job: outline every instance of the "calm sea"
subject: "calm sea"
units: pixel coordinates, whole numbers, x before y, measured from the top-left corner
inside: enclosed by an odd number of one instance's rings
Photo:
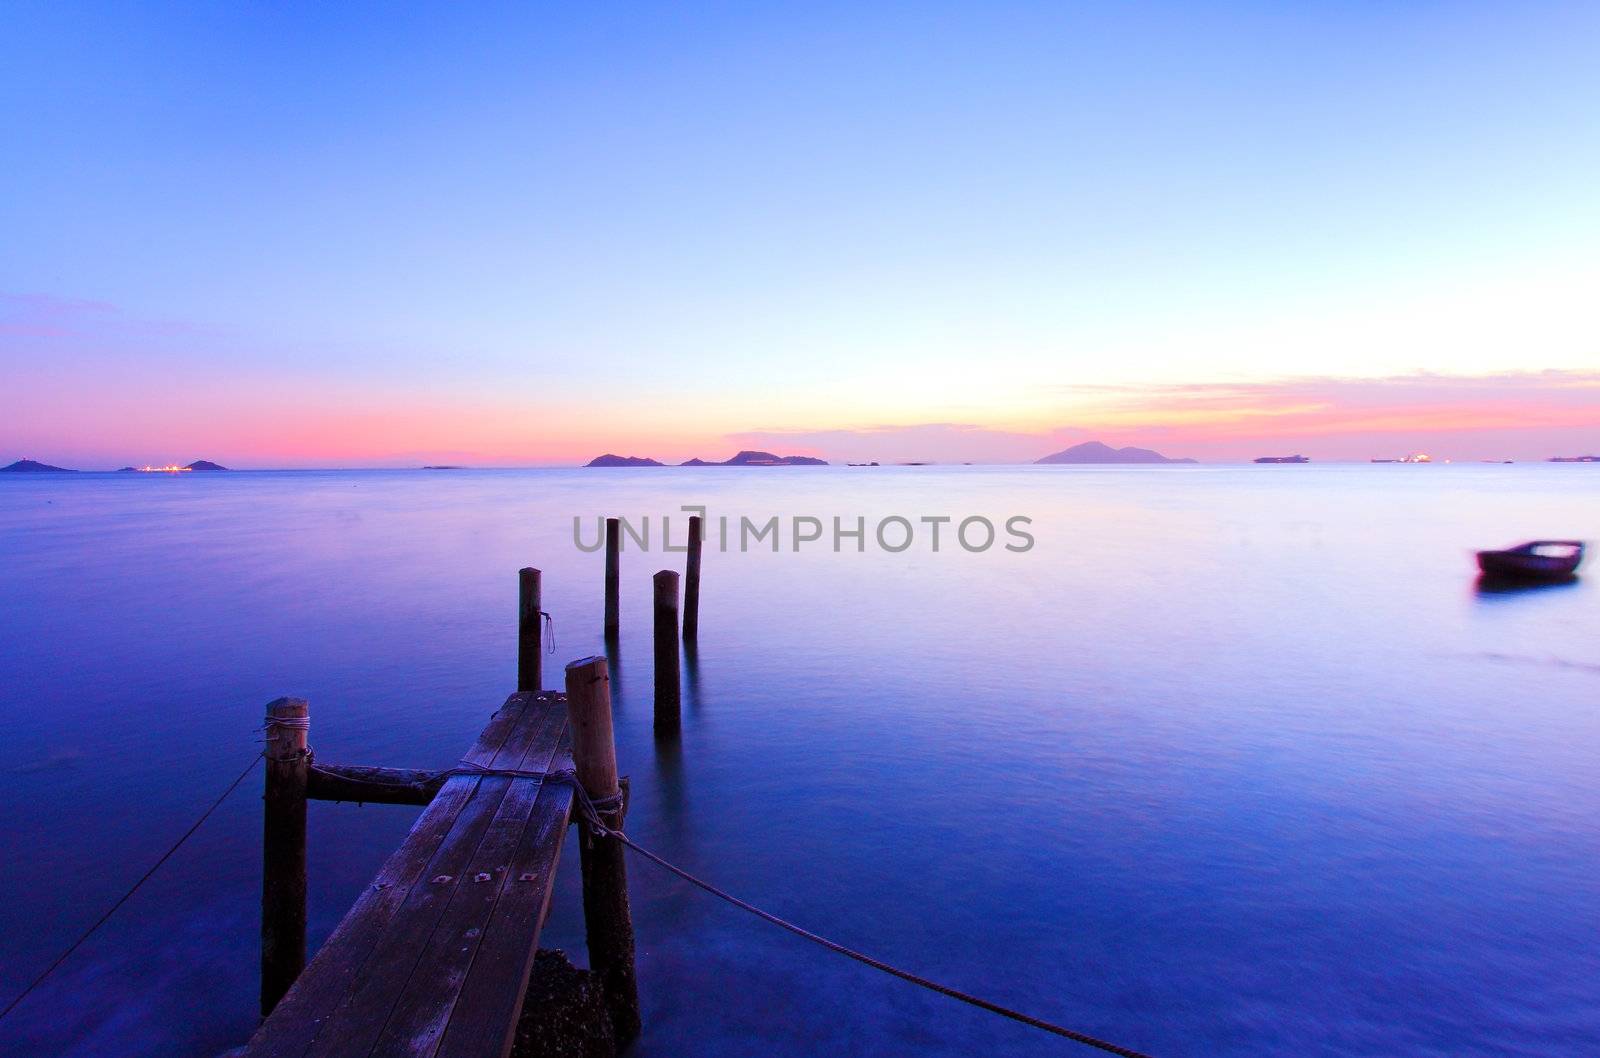
[[[545,682],[556,686],[563,661],[600,651],[602,557],[573,546],[573,517],[650,516],[653,551],[624,553],[623,636],[615,676],[619,757],[634,786],[629,831],[678,862],[766,908],[918,972],[1156,1055],[1592,1055],[1600,1052],[1600,568],[1580,584],[1509,594],[1476,589],[1471,551],[1537,537],[1600,537],[1600,466],[1331,466],[1285,467],[742,469],[611,471],[328,472],[10,477],[0,481],[0,682],[7,705],[0,747],[0,991],[7,999],[141,873],[253,756],[264,703],[286,693],[311,700],[313,746],[329,762],[450,766],[513,686],[516,568],[540,566],[558,643]],[[930,995],[809,946],[634,861],[631,868],[646,1029],[634,1055],[1072,1055],[1081,1048]],[[117,916],[0,1027],[4,1054],[209,1055],[246,1040],[257,1019],[259,771]],[[685,504],[733,519],[732,551],[706,554],[700,648],[686,664],[682,741],[659,746],[651,736],[650,574],[683,561],[660,550],[660,515],[681,540]],[[412,822],[414,808],[315,804],[310,811],[311,941],[320,943]],[[739,553],[739,517],[820,518],[821,542]],[[574,858],[567,859],[545,941],[583,955]],[[987,517],[1002,528],[994,548],[968,553],[944,530],[936,553],[921,517]],[[909,550],[883,551],[871,527],[896,514],[919,526]],[[832,551],[833,517],[868,520],[867,551]],[[1005,551],[1004,520],[1030,517],[1031,551]]]

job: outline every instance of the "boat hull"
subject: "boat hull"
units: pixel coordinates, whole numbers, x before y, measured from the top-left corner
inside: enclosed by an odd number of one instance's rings
[[[1481,551],[1476,554],[1481,573],[1492,577],[1531,580],[1563,580],[1573,577],[1582,558],[1581,554],[1569,556],[1551,556],[1512,551]]]

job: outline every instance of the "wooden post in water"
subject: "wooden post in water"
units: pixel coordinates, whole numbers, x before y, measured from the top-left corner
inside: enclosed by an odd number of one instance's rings
[[[264,798],[261,978],[260,1007],[263,1017],[270,1013],[304,968],[306,947],[306,796],[309,765],[308,743],[309,703],[299,698],[280,698],[267,705]]]
[[[625,1043],[638,1036],[640,1022],[635,965],[635,946],[627,888],[624,846],[617,838],[586,834],[579,845],[587,947],[591,969],[599,976],[607,1008],[619,1043]],[[567,664],[565,672],[567,702],[575,775],[589,797],[597,803],[621,795],[613,735],[608,666],[605,657],[589,657]],[[621,830],[624,820],[619,802],[613,808],[599,811],[601,822],[608,828]]]
[[[605,524],[604,636],[608,640],[614,640],[619,634],[620,527],[618,518],[607,518]]]
[[[538,693],[542,686],[542,650],[541,625],[542,611],[541,571],[533,568],[524,568],[519,571],[519,623],[517,691]]]
[[[654,575],[654,727],[657,735],[677,733],[680,724],[679,615],[678,574],[671,570],[661,570]]]
[[[699,516],[691,516],[689,520],[689,533],[683,605],[683,624],[682,631],[685,642],[697,639],[703,533],[703,519]]]

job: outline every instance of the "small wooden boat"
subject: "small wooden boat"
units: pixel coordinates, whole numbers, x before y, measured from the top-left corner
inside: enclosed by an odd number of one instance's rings
[[[1509,549],[1478,551],[1477,558],[1480,569],[1485,576],[1526,580],[1565,580],[1574,576],[1584,554],[1584,544],[1580,541],[1532,541]]]

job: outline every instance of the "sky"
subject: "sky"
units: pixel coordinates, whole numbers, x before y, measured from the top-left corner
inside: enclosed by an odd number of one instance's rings
[[[1592,4],[1350,3],[464,5],[7,3],[0,77],[0,456],[92,468],[207,458],[239,467],[565,464],[605,453],[720,459],[745,446],[845,460],[1027,461],[1088,438],[1214,461],[1282,454],[1361,460],[1425,451],[1459,459],[1527,459],[1600,450],[1600,62],[1600,7]]]

